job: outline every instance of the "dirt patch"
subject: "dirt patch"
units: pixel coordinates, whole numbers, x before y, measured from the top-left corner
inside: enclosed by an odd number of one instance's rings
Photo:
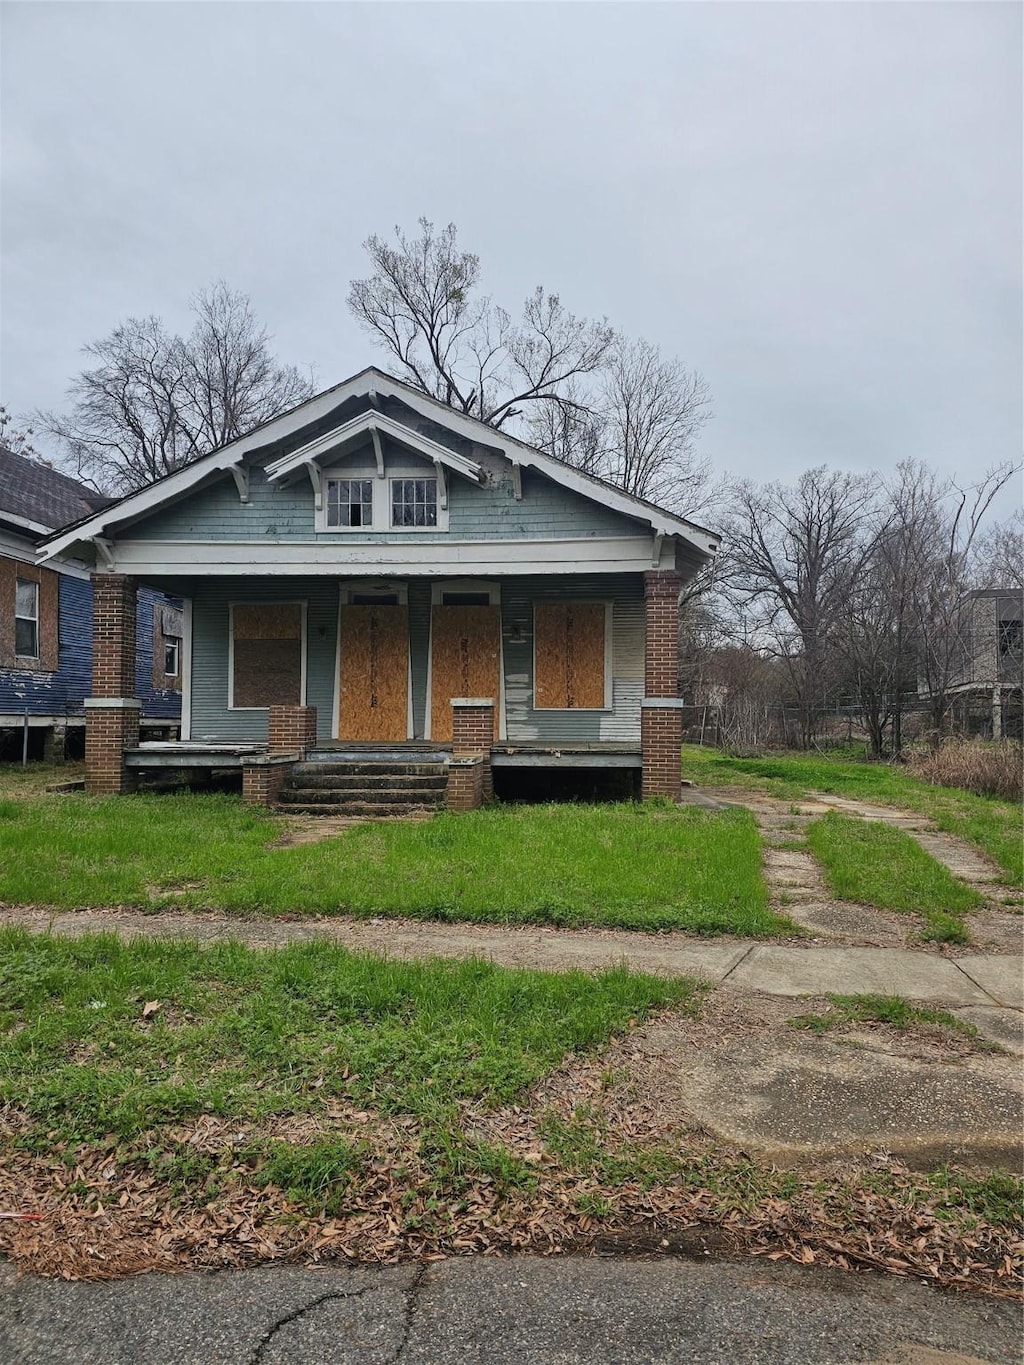
[[[600,1113],[602,1126],[616,1143],[651,1143],[707,1135],[767,1159],[804,1163],[884,1151],[924,1167],[946,1159],[980,1165],[1017,1166],[1024,1109],[1019,1064],[1011,1057],[982,1052],[967,1038],[926,1029],[898,1030],[882,1024],[855,1024],[822,1038],[787,1027],[791,1018],[830,1009],[827,1001],[787,1000],[717,991],[695,1019],[684,1013],[667,1014],[611,1045],[599,1059],[572,1062],[537,1085],[526,1102],[488,1118],[488,1132],[524,1155],[538,1147],[534,1116],[554,1112],[564,1123],[580,1112]]]

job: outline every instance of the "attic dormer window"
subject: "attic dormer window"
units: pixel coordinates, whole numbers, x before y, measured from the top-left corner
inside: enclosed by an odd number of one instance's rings
[[[393,527],[437,527],[437,478],[399,478],[391,480],[392,522]]]
[[[327,484],[327,527],[334,528],[371,527],[373,523],[373,479],[328,479]]]

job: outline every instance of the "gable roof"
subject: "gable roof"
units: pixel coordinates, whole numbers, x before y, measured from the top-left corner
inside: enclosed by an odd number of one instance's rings
[[[29,459],[0,444],[0,519],[33,532],[49,533],[68,524],[92,517],[112,501],[46,464]]]
[[[240,482],[247,457],[325,419],[349,399],[368,396],[372,406],[380,397],[393,397],[418,414],[460,436],[507,457],[514,467],[534,469],[585,497],[649,525],[657,536],[679,536],[707,559],[717,551],[720,535],[568,464],[457,410],[372,366],[258,426],[249,433],[171,473],[47,538],[43,558],[55,558],[79,542],[108,535],[112,527],[154,510],[192,489],[211,474],[232,471]],[[403,441],[429,440],[408,429],[402,436]],[[452,451],[439,447],[448,463],[460,459]],[[330,442],[319,438],[308,444],[328,449]],[[316,456],[309,453],[294,462],[299,465]]]

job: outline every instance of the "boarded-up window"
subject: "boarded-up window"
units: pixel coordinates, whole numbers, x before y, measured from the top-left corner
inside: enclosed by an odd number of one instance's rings
[[[236,708],[261,708],[276,704],[302,704],[302,608],[300,603],[277,603],[264,605],[236,604],[232,609],[233,651],[232,706]]]
[[[59,574],[51,571],[0,556],[0,667],[14,667],[25,671],[55,672],[59,665]],[[83,636],[87,631],[87,624],[80,627]],[[73,629],[79,623],[71,621],[68,626]]]
[[[153,632],[152,681],[155,688],[163,690],[181,691],[183,616],[181,609],[155,600],[152,608]]]
[[[535,707],[555,709],[604,708],[606,704],[605,663],[606,608],[604,603],[537,603],[535,607]]]

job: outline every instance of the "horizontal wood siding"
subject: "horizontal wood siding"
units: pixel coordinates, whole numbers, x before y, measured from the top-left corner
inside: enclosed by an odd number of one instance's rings
[[[634,535],[643,529],[638,522],[579,495],[533,471],[522,471],[522,501],[515,500],[509,464],[496,456],[480,456],[488,481],[479,486],[450,471],[448,475],[450,522],[448,531],[423,530],[395,533],[385,530],[316,533],[312,487],[304,474],[283,485],[268,483],[263,470],[255,466],[250,473],[249,503],[241,504],[233,479],[228,475],[119,533],[127,539],[193,541],[219,539],[249,541],[279,540],[337,544],[342,559],[346,542],[381,544],[400,537],[402,542],[429,543],[441,539],[496,541],[525,537],[553,538]],[[375,465],[367,452],[358,452],[337,465],[338,476],[375,476]],[[432,473],[432,465],[411,452],[389,446],[388,458],[406,465],[422,465],[425,473]]]
[[[230,602],[307,602],[306,703],[317,708],[317,738],[324,741],[332,736],[339,594],[337,580],[324,578],[251,578],[195,580],[192,590],[192,740],[259,741],[267,739],[267,710],[232,710],[228,709],[229,607]]]
[[[573,742],[615,741],[640,743],[640,705],[643,694],[644,621],[643,586],[641,575],[582,575],[575,577],[522,577],[502,580],[502,619],[507,731],[508,741]],[[599,600],[612,602],[612,707],[610,711],[570,711],[536,710],[533,705],[534,602]]]

